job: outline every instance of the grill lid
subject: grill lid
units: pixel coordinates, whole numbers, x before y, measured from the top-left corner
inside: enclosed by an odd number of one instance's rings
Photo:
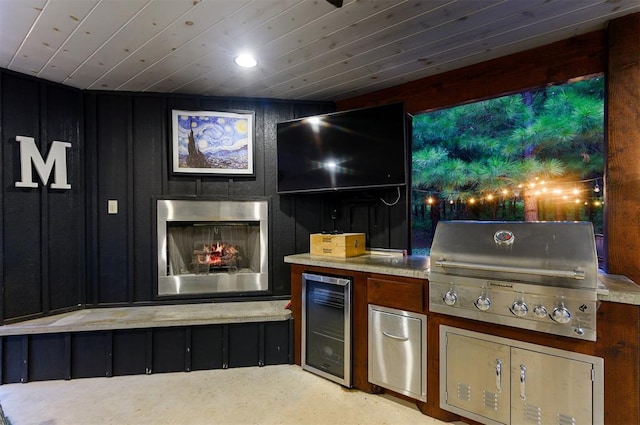
[[[529,222],[495,221],[442,221],[437,224],[431,250],[429,280],[443,282],[447,280],[447,275],[463,276],[494,280],[531,283],[552,286],[595,290],[597,286],[597,257],[592,222]]]

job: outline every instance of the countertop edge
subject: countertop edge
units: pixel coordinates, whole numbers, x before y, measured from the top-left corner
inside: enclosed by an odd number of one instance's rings
[[[305,253],[289,255],[284,257],[284,263],[321,267],[341,269],[345,270],[383,274],[422,279],[426,279],[429,262],[428,257],[417,257],[413,256],[403,257],[384,256],[367,254],[356,257],[342,258],[315,256]],[[598,274],[599,285],[597,295],[599,301],[613,302],[636,305],[640,305],[640,286],[625,276],[608,274],[600,270]]]
[[[640,286],[630,279],[625,276],[608,274],[601,271],[598,275],[599,281],[606,290],[606,293],[598,293],[598,300],[612,302],[636,305],[640,305]]]
[[[420,279],[426,279],[425,269],[428,268],[428,257],[411,257],[415,260],[407,264],[407,257],[392,255],[387,256],[367,254],[355,257],[345,258],[314,256],[310,254],[296,254],[283,257],[285,263],[328,268],[335,268],[344,270],[382,274]],[[370,262],[378,262],[378,264]]]

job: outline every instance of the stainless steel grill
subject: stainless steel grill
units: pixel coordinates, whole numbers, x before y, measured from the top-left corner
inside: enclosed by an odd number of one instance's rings
[[[441,221],[437,226],[431,250],[429,275],[430,295],[430,310],[434,312],[570,337],[596,341],[597,284],[597,258],[593,228],[590,222],[507,222]]]

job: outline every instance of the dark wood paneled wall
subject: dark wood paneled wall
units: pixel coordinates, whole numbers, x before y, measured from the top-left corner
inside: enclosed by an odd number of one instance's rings
[[[95,251],[95,259],[88,269],[91,277],[88,283],[87,305],[116,305],[137,303],[190,302],[210,299],[206,297],[183,299],[156,299],[156,276],[155,213],[154,200],[161,197],[190,196],[205,198],[240,198],[269,197],[271,201],[270,280],[272,296],[287,296],[290,290],[288,271],[280,259],[286,255],[297,252],[296,237],[307,237],[312,229],[296,228],[296,204],[307,202],[294,197],[283,205],[276,193],[276,122],[331,111],[334,105],[326,102],[294,102],[258,99],[201,97],[197,96],[101,92],[86,92],[84,110],[90,166],[87,171],[87,183],[92,189],[90,193],[90,244]],[[195,176],[173,175],[170,170],[170,114],[173,109],[198,110],[247,110],[255,113],[255,176],[247,177]],[[119,213],[114,216],[107,213],[108,200],[117,200]],[[313,197],[316,212],[323,203],[322,197]],[[238,299],[232,295],[216,295],[218,299]]]
[[[2,195],[0,199],[2,230],[0,234],[1,281],[0,320],[23,319],[66,310],[81,304],[84,296],[86,246],[85,219],[85,147],[82,122],[83,118],[82,95],[80,91],[9,73],[2,72],[0,76],[1,106],[0,112],[2,145],[0,156],[2,163]],[[34,181],[39,183],[39,188],[16,188],[14,183],[21,180],[19,145],[15,136],[33,137],[42,157],[46,159],[50,144],[54,141],[71,142],[71,148],[67,150],[67,172],[71,190],[55,190],[41,184],[34,169]]]
[[[380,199],[395,200],[396,190],[326,194],[277,196],[276,191],[276,122],[333,111],[336,107],[331,102],[307,102],[238,98],[226,98],[138,93],[84,92],[6,70],[0,69],[0,92],[3,147],[1,151],[3,189],[0,201],[0,212],[4,225],[0,243],[4,261],[0,263],[1,290],[0,321],[6,323],[88,306],[146,304],[201,301],[209,298],[169,299],[156,297],[156,254],[153,200],[165,196],[185,196],[227,198],[269,197],[271,201],[270,278],[271,297],[287,297],[290,292],[289,268],[281,259],[286,255],[309,251],[309,233],[335,228],[368,233],[370,246],[407,249],[408,234],[406,194],[395,207],[384,206]],[[255,177],[181,176],[170,173],[170,114],[172,109],[203,110],[246,110],[255,112]],[[17,135],[34,137],[44,159],[52,140],[71,142],[72,147],[67,156],[70,190],[54,190],[41,186],[37,189],[17,189],[13,184],[21,178]],[[118,201],[118,214],[107,214],[108,200]],[[218,299],[237,300],[238,295],[217,295]]]
[[[290,290],[288,270],[280,259],[285,255],[309,249],[295,242],[320,228],[299,226],[296,219],[300,204],[312,203],[315,216],[325,203],[321,196],[299,199],[289,195],[282,206],[275,192],[276,122],[331,111],[335,108],[329,102],[294,102],[149,94],[98,92],[84,92],[5,70],[0,70],[0,97],[2,184],[0,211],[3,227],[0,237],[0,286],[1,292],[0,321],[7,323],[93,305],[124,305],[136,303],[159,303],[155,296],[154,198],[165,196],[234,197],[270,197],[272,201],[271,296],[287,296]],[[169,113],[173,108],[213,110],[243,109],[256,112],[256,177],[226,178],[216,177],[172,176],[169,171]],[[67,152],[68,179],[72,190],[54,190],[42,185],[36,189],[15,188],[15,182],[20,180],[19,146],[15,136],[34,137],[44,159],[53,140],[70,142],[72,146]],[[119,214],[107,214],[107,200],[118,200]],[[34,169],[34,181],[40,181]]]

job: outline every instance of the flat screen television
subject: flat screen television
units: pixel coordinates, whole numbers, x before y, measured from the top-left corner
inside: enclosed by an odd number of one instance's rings
[[[407,180],[407,122],[403,103],[396,103],[387,105],[344,111],[277,123],[277,193],[288,193],[321,192],[370,188],[381,188],[405,185]]]

